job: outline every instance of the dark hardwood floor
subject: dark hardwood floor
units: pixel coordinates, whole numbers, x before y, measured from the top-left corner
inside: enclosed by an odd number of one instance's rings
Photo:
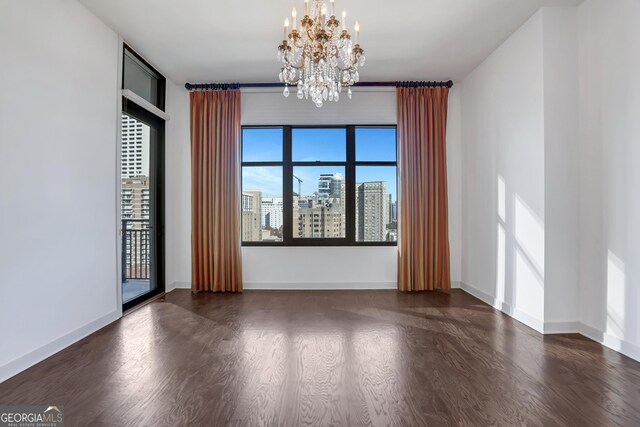
[[[0,385],[0,404],[64,404],[66,426],[203,426],[246,425],[391,426],[501,425],[640,426],[640,364],[579,335],[543,336],[459,290],[453,290],[450,295],[439,293],[404,294],[393,291],[247,291],[241,295],[201,293],[195,296],[183,289],[168,294],[164,302],[151,303]]]

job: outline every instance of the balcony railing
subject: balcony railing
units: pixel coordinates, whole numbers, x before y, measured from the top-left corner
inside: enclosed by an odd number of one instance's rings
[[[149,220],[145,219],[122,219],[122,282],[132,279],[150,279],[151,241],[151,232]]]

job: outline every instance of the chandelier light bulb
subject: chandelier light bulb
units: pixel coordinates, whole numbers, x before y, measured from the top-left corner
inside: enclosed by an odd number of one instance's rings
[[[279,77],[285,86],[283,94],[286,98],[290,93],[289,86],[296,86],[296,98],[301,99],[309,99],[319,108],[328,102],[338,102],[343,87],[351,99],[351,87],[360,80],[359,69],[364,66],[364,51],[359,44],[360,23],[355,21],[355,38],[349,32],[346,22],[346,9],[342,13],[342,23],[335,18],[335,0],[305,0],[305,15],[301,22],[300,31],[297,27],[298,12],[293,8],[290,16],[293,20],[292,31],[289,33],[289,17],[284,21],[284,40],[278,47],[278,59],[281,63]]]

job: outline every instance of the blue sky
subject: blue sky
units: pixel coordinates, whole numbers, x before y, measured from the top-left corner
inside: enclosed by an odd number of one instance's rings
[[[346,154],[346,129],[308,129],[292,129],[292,151],[293,161],[344,161]],[[394,161],[396,156],[395,137],[395,128],[356,128],[356,159],[366,161]],[[243,129],[243,161],[282,161],[282,129]],[[282,167],[244,167],[243,172],[243,190],[261,190],[264,197],[282,197]],[[294,166],[294,174],[303,180],[302,187],[302,195],[309,195],[317,191],[319,174],[332,173],[345,173],[343,166]],[[356,182],[375,181],[387,181],[387,192],[392,193],[392,200],[396,200],[396,175],[395,167],[383,167],[361,166],[356,169]],[[298,192],[298,182],[294,179],[292,183],[294,191]]]

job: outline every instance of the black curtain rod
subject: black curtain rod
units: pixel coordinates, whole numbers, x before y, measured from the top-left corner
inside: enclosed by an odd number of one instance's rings
[[[224,83],[208,83],[198,84],[186,83],[184,87],[188,90],[228,90],[246,88],[267,88],[284,87],[284,83],[232,83],[228,84]],[[450,79],[449,81],[410,81],[388,82],[360,82],[352,86],[354,87],[433,87],[431,88],[440,87],[452,88],[453,83]]]

